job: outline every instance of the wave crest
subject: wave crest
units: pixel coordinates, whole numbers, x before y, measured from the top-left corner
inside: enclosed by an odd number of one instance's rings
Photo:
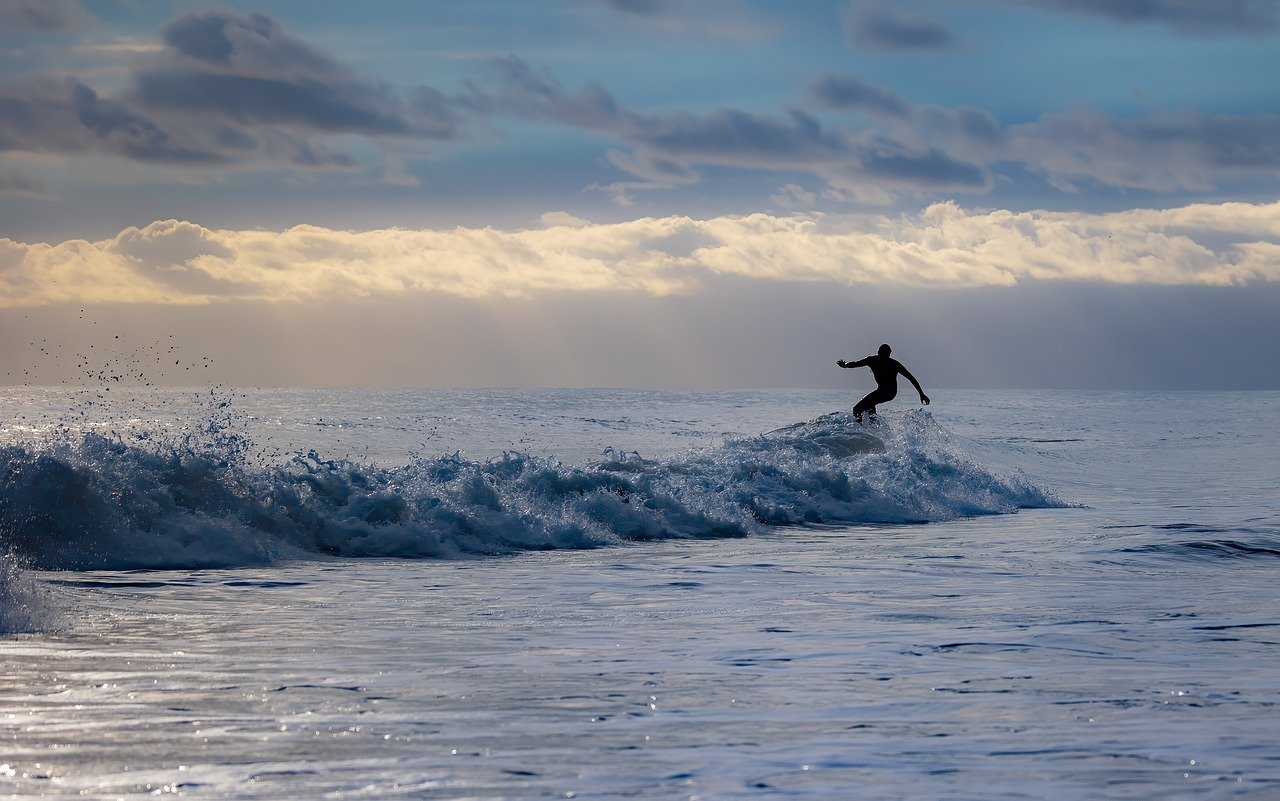
[[[45,446],[10,446],[0,450],[0,542],[37,567],[57,569],[193,568],[263,564],[300,556],[435,558],[529,550],[590,547],[658,538],[743,536],[770,525],[924,522],[1061,504],[1023,479],[998,476],[976,465],[924,411],[883,419],[871,434],[841,413],[672,459],[654,460],[608,450],[598,462],[577,467],[514,452],[485,462],[452,455],[390,468],[300,454],[269,470],[247,466],[244,444],[224,435],[198,446],[189,436],[177,444],[133,443],[91,434]]]

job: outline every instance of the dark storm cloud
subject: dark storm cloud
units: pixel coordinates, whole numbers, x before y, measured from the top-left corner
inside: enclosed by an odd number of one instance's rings
[[[1280,0],[1004,0],[1022,5],[1044,8],[1075,14],[1100,16],[1123,23],[1157,23],[1167,25],[1181,33],[1200,36],[1233,33],[1256,35],[1274,32],[1280,27]]]
[[[808,85],[808,94],[820,105],[828,108],[844,110],[858,110],[904,118],[911,113],[909,105],[890,89],[868,84],[853,76],[835,74],[827,72],[819,76]]]
[[[89,22],[92,18],[79,0],[0,0],[0,35],[11,32],[36,30],[51,31],[65,30],[78,27]]]
[[[939,21],[919,16],[903,16],[891,11],[889,6],[873,2],[856,4],[846,18],[846,29],[854,44],[868,49],[886,51],[934,51],[949,48],[953,43],[953,38],[949,30]]]

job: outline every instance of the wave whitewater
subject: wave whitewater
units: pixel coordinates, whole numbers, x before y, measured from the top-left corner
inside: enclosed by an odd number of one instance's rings
[[[32,633],[46,630],[58,624],[58,606],[51,601],[49,591],[28,572],[22,569],[16,556],[11,553],[0,553],[0,634]]]
[[[672,459],[654,460],[608,451],[596,462],[578,467],[514,452],[485,462],[453,455],[387,468],[305,454],[274,468],[251,467],[235,437],[218,436],[203,444],[133,442],[88,433],[41,446],[13,445],[0,449],[0,547],[35,568],[54,569],[206,568],[257,565],[324,554],[339,557],[442,558],[533,550],[597,547],[621,542],[684,537],[737,537],[776,525],[926,522],[1062,504],[1022,478],[997,476],[972,462],[927,412],[883,418],[873,436],[843,413]]]

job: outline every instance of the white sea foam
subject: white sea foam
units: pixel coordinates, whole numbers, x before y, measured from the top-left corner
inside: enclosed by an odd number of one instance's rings
[[[925,411],[879,423],[873,433],[840,414],[656,461],[607,450],[604,460],[569,466],[553,458],[512,452],[483,462],[452,454],[389,468],[306,453],[273,468],[251,467],[243,456],[247,443],[218,426],[164,444],[83,433],[44,445],[14,445],[0,450],[0,532],[8,546],[40,567],[61,569],[191,568],[258,565],[307,554],[423,558],[598,546],[659,538],[744,536],[770,525],[928,522],[1056,505],[1055,499],[1023,479],[998,476],[974,463]]]

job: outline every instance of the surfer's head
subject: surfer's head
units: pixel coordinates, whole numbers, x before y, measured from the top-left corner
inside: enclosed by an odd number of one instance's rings
[[[881,356],[886,357],[891,354],[891,349],[890,345],[886,344],[879,345],[878,354]]]

